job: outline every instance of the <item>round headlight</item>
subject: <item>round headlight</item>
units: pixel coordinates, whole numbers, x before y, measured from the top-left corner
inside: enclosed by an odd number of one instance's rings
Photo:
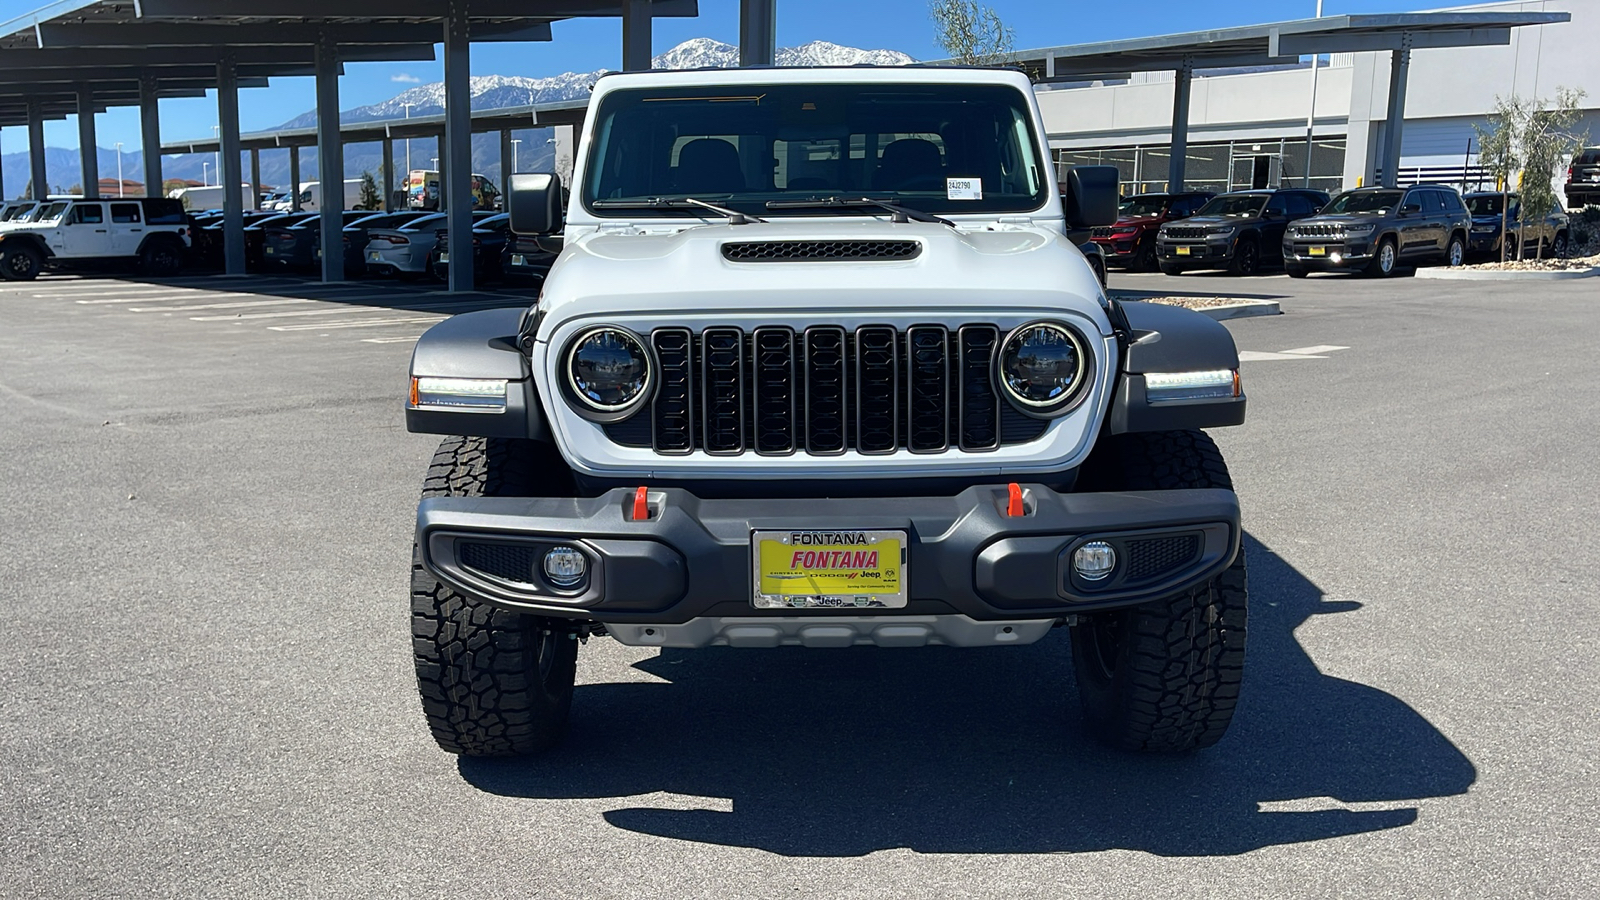
[[[570,343],[566,358],[568,386],[579,403],[579,410],[590,418],[600,421],[617,421],[630,415],[643,406],[654,386],[650,356],[643,340],[629,330],[611,326],[591,328],[579,335]]]
[[[1048,322],[1038,322],[1021,326],[1010,333],[1003,344],[997,365],[999,380],[1009,398],[1021,411],[1038,416],[1053,416],[1065,411],[1082,395],[1089,363],[1087,351],[1076,331],[1066,326]]]

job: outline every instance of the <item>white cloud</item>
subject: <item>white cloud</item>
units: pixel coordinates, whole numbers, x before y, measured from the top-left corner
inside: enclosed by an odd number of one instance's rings
[[[408,73],[399,73],[391,76],[390,82],[414,84],[420,83],[421,79]]]

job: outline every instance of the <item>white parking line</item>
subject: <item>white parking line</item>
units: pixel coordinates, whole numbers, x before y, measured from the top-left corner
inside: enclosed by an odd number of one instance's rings
[[[134,312],[168,312],[235,308],[312,302],[312,301],[294,298],[239,300],[238,301],[174,306],[130,307],[127,311]],[[251,295],[230,295],[234,296],[253,296]]]
[[[1302,355],[1313,355],[1324,354],[1335,351],[1350,349],[1348,346],[1329,345],[1316,345],[1312,346],[1280,351],[1285,354]]]
[[[346,307],[280,312],[194,316],[188,317],[193,321],[228,321],[317,316],[357,313],[382,312],[388,313],[394,311],[381,307],[350,306]]]
[[[73,302],[82,305],[95,305],[152,302],[175,302],[183,299],[201,296],[212,296],[208,292],[200,291],[184,291],[182,292],[165,292],[157,294],[147,294],[140,296],[119,295],[113,298],[91,299],[77,299]],[[40,299],[61,299],[44,295]],[[230,296],[242,296],[240,295],[226,295]]]
[[[1325,354],[1336,351],[1350,349],[1349,347],[1333,345],[1316,345],[1314,346],[1276,352],[1264,351],[1240,351],[1238,355],[1241,362],[1258,361],[1320,359],[1328,358]]]
[[[278,331],[298,331],[338,329],[427,322],[435,322],[443,320],[447,316],[417,316],[411,317],[355,321],[269,326],[269,330]]]
[[[420,335],[410,336],[388,337],[362,339],[362,342],[381,344],[409,342],[414,342],[420,339]]]

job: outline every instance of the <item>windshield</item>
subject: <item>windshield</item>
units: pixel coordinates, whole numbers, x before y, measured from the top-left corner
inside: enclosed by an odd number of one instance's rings
[[[1017,89],[998,85],[843,84],[793,84],[741,88],[732,95],[727,87],[681,87],[619,90],[606,95],[599,107],[583,188],[583,204],[599,215],[706,216],[706,209],[660,206],[641,210],[627,201],[696,198],[760,216],[883,213],[879,210],[805,209],[767,210],[767,202],[870,195],[933,213],[984,213],[1033,211],[1044,205],[1054,185],[1047,182],[1048,167],[1039,152],[1025,97]]]
[[[68,206],[66,202],[58,202],[49,204],[43,208],[39,214],[33,220],[41,223],[56,220],[64,213]]]
[[[1494,216],[1500,216],[1502,209],[1502,194],[1484,194],[1464,198],[1470,215],[1475,217]],[[1518,196],[1514,194],[1511,197],[1512,211],[1516,212],[1518,201]]]
[[[1123,201],[1119,207],[1119,216],[1128,218],[1153,216],[1160,215],[1168,201],[1167,197],[1162,195],[1135,196]]]
[[[1404,192],[1398,191],[1380,191],[1348,192],[1340,195],[1320,211],[1322,215],[1370,213],[1385,215],[1400,202]]]
[[[1197,211],[1196,216],[1213,216],[1250,217],[1258,214],[1268,199],[1268,195],[1241,194],[1237,195],[1223,195],[1213,198]]]
[[[445,227],[447,216],[440,214],[426,216],[404,224],[397,230],[406,231],[420,231],[431,226],[435,229]]]

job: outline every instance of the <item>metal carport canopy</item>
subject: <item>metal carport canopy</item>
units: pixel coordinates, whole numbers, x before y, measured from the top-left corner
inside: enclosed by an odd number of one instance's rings
[[[0,25],[0,75],[51,68],[61,73],[60,89],[41,90],[27,79],[0,80],[0,124],[28,123],[36,184],[43,183],[43,119],[47,115],[100,111],[109,105],[138,102],[142,109],[147,181],[160,185],[157,99],[162,96],[192,96],[214,85],[218,92],[223,185],[241,183],[237,88],[276,75],[314,74],[318,80],[319,158],[340,171],[337,80],[341,60],[433,60],[435,43],[445,45],[447,96],[457,100],[445,115],[448,141],[460,153],[466,133],[467,67],[472,41],[548,41],[551,21],[587,16],[633,16],[635,41],[648,59],[648,20],[656,16],[697,16],[698,0],[280,0],[250,4],[235,0],[60,0]],[[243,272],[242,203],[230,190],[224,196],[227,272]],[[342,280],[343,266],[337,216],[324,220],[324,280]],[[451,221],[464,228],[470,223],[464,203],[449,203],[470,193],[468,166],[460,166],[460,178],[447,178],[447,203],[461,210]],[[323,179],[323,206],[343,207],[342,178]],[[93,152],[83,152],[85,192],[92,194],[98,182]],[[94,148],[93,115],[80,115],[80,148]],[[452,288],[463,275],[470,287],[470,265],[452,267]],[[210,77],[195,77],[195,65],[212,69]]]
[[[1509,44],[1512,28],[1570,22],[1570,12],[1433,12],[1333,16],[1143,38],[1027,50],[1012,54],[1012,60],[1039,83],[1063,82],[1120,77],[1139,71],[1171,71],[1176,72],[1169,191],[1183,189],[1188,125],[1190,83],[1195,70],[1297,64],[1302,55],[1379,51],[1391,51],[1391,74],[1382,160],[1384,184],[1394,185],[1402,135],[1406,79],[1412,49]]]

